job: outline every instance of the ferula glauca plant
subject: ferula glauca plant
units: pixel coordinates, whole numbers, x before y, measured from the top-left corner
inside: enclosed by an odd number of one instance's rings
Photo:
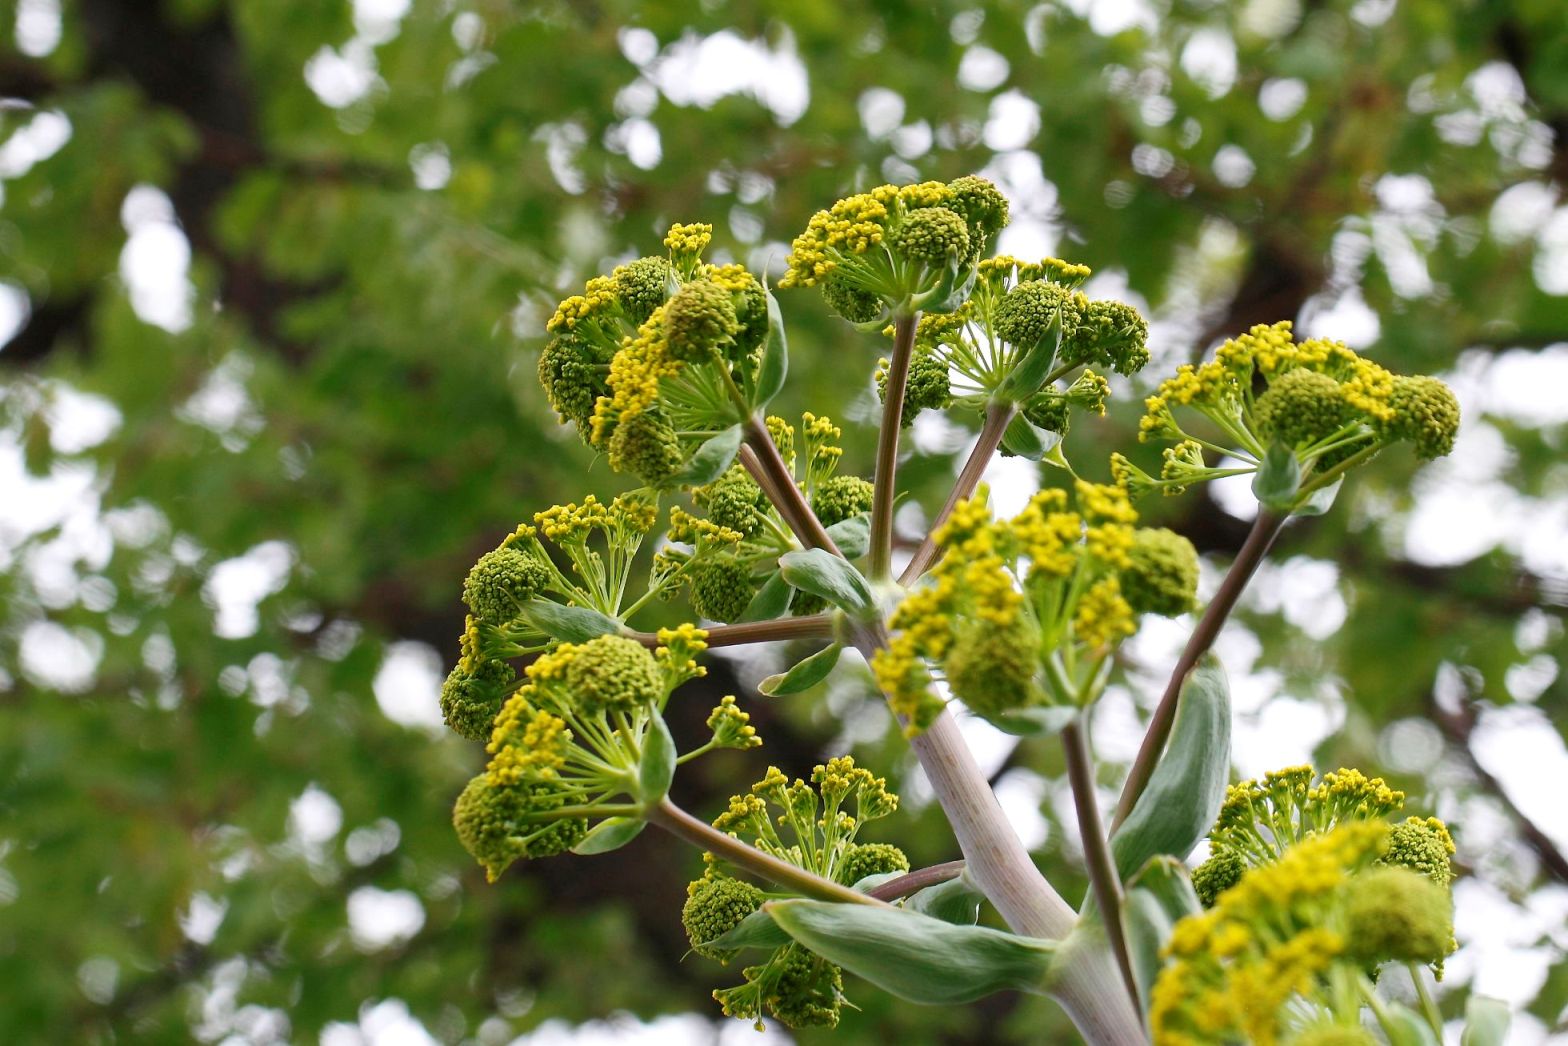
[[[1130,305],[1085,296],[1086,267],[1065,261],[991,256],[1009,204],[984,178],[968,177],[856,193],[813,215],[795,239],[775,296],[762,274],[705,260],[709,225],[674,225],[660,253],[623,264],[558,304],[537,371],[553,408],[627,483],[619,497],[541,508],[475,565],[461,588],[471,617],[441,703],[451,729],[484,745],[489,763],[455,801],[456,832],[492,880],[517,861],[613,852],[651,824],[692,844],[694,877],[678,909],[697,962],[713,962],[718,1008],[746,1022],[832,1027],[856,992],[886,991],[915,1004],[960,1004],[1008,990],[1056,998],[1089,1043],[1439,1043],[1443,1030],[1427,986],[1452,948],[1450,829],[1358,770],[1297,767],[1232,785],[1227,682],[1208,648],[1276,535],[1291,517],[1324,512],[1355,466],[1400,443],[1427,459],[1451,449],[1459,419],[1454,395],[1436,378],[1394,375],[1335,341],[1295,339],[1288,323],[1252,329],[1164,381],[1147,401],[1140,438],[1165,445],[1157,475],[1121,455],[1071,445],[1075,416],[1102,413],[1114,382],[1148,364],[1147,323]],[[680,766],[713,750],[762,747],[740,694],[713,707],[706,736],[677,743],[663,717],[710,647],[784,640],[815,650],[760,686],[774,700],[818,685],[853,647],[902,729],[953,829],[954,861],[916,870],[897,846],[859,840],[865,824],[899,814],[884,778],[843,755],[813,766],[758,766],[711,822],[675,805],[668,792]],[[1060,740],[1074,798],[1089,889],[1069,898],[1039,874],[954,725],[953,700],[1006,731]],[[882,420],[870,475],[858,475],[840,449],[841,428],[826,416],[769,414],[789,370],[782,300],[815,292],[867,341],[860,377],[880,396]],[[1122,645],[1146,614],[1198,618],[1112,813],[1102,820],[1089,722]],[[1139,500],[1246,473],[1260,504],[1250,536],[1206,607],[1198,601],[1198,556],[1184,536],[1140,523]],[[894,557],[900,435],[922,410],[975,419],[978,441],[923,537]],[[1048,484],[1014,516],[997,517],[979,477],[997,452],[1039,460]],[[1476,999],[1468,1042],[1498,1042],[1506,1014]],[[1415,982],[1416,1008],[1386,990],[1394,965]],[[1206,858],[1185,863],[1207,836]]]

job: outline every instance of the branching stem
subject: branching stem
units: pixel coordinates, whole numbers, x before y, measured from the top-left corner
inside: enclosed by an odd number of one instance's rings
[[[1146,787],[1171,731],[1181,688],[1200,657],[1210,649],[1241,595],[1289,516],[1260,508],[1242,547],[1183,650],[1162,696],[1151,718],[1147,732],[1128,774],[1112,824],[1113,831],[1127,818]]]
[[[956,860],[919,869],[898,877],[868,891],[870,896],[889,902],[910,896],[928,887],[947,882],[960,876],[965,868],[965,861]]]
[[[880,428],[875,468],[873,501],[871,518],[868,572],[873,583],[890,577],[897,463],[904,403],[918,319],[917,313],[896,315],[894,326],[894,346],[886,382],[882,421]]]
[[[825,613],[808,616],[724,625],[707,626],[707,647],[714,648],[783,640],[832,638],[834,631],[831,615]],[[650,649],[659,646],[657,633],[630,632],[628,636]]]
[[[744,443],[740,453],[742,463],[769,498],[791,529],[809,547],[820,547],[836,555],[842,555],[835,542],[810,507],[762,420],[754,414],[743,423]]]
[[[956,482],[945,503],[931,523],[928,532],[900,577],[900,584],[912,585],[936,560],[938,551],[934,535],[951,515],[958,503],[972,495],[993,455],[999,447],[1006,430],[1016,414],[1016,405],[1008,402],[992,401],[987,403],[984,420],[975,445],[961,469]]]

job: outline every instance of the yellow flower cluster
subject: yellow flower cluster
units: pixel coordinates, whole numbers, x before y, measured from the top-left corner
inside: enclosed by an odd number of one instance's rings
[[[658,401],[660,380],[680,373],[682,363],[670,357],[664,327],[666,306],[660,305],[639,328],[635,336],[627,338],[622,347],[611,360],[608,381],[610,395],[598,398],[592,417],[591,442],[598,447],[608,438],[613,426],[649,408]]]
[[[581,504],[571,503],[553,506],[535,514],[534,523],[546,538],[561,544],[585,541],[593,530],[615,530],[644,535],[653,528],[657,518],[658,508],[651,500],[629,496],[615,496],[607,506],[591,494],[586,496]],[[509,541],[533,536],[533,528],[520,527]]]
[[[571,331],[584,321],[600,318],[608,311],[617,307],[618,299],[615,281],[609,276],[596,276],[589,280],[582,294],[570,296],[559,303],[555,312],[546,324],[547,330],[553,333]]]
[[[708,648],[708,632],[690,623],[683,623],[673,629],[660,627],[656,635],[660,645],[655,651],[655,657],[666,679],[666,686],[672,690],[683,682],[707,675],[707,668],[697,663],[696,657]]]
[[[1156,1046],[1191,1046],[1238,1039],[1263,1046],[1273,1046],[1287,1033],[1291,999],[1319,991],[1319,975],[1347,955],[1347,943],[1336,921],[1338,901],[1352,874],[1372,864],[1387,846],[1388,826],[1380,821],[1350,822],[1329,833],[1309,838],[1290,849],[1279,861],[1253,871],[1220,897],[1211,910],[1185,918],[1176,925],[1166,948],[1167,962],[1151,991],[1150,1020]]]
[[[808,222],[806,229],[794,239],[786,262],[788,269],[778,285],[785,288],[816,285],[837,267],[842,257],[863,254],[884,242],[895,207],[907,210],[948,205],[953,198],[952,190],[946,183],[930,181],[901,187],[886,185],[836,201],[828,210],[816,212]]]
[[[702,254],[711,242],[712,236],[712,225],[705,223],[677,224],[671,226],[663,242],[670,251],[672,256],[694,258]]]
[[[1104,648],[1136,632],[1135,615],[1121,592],[1120,583],[1116,577],[1110,576],[1096,581],[1079,600],[1074,615],[1074,629],[1077,637],[1092,649]]]
[[[1010,276],[1018,282],[1032,280],[1046,280],[1073,286],[1079,285],[1093,273],[1089,266],[1052,257],[1043,258],[1036,262],[1028,262],[1013,256],[999,255],[992,258],[980,261],[977,266],[978,279],[1000,288]]]

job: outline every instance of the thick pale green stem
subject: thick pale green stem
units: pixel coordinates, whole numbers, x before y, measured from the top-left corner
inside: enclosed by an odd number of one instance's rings
[[[649,822],[732,864],[804,896],[835,902],[880,905],[884,902],[797,867],[752,847],[696,818],[674,804],[667,797],[647,809],[644,815]]]
[[[880,428],[875,469],[868,570],[871,581],[882,581],[890,576],[897,463],[904,402],[918,319],[917,314],[897,315],[894,325],[894,348],[886,379],[882,422]]]

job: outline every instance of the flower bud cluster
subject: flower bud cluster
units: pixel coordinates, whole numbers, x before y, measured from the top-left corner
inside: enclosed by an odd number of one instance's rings
[[[945,553],[923,585],[910,593],[892,616],[893,639],[873,657],[873,672],[911,728],[918,731],[941,708],[929,687],[939,670],[953,693],[979,714],[994,717],[1035,705],[1088,703],[1103,685],[1103,668],[1116,643],[1135,632],[1137,613],[1181,614],[1193,608],[1197,579],[1196,553],[1185,539],[1169,531],[1135,527],[1137,516],[1121,487],[1077,482],[1075,511],[1063,489],[1044,489],[1011,521],[991,518],[984,486],[973,499],[960,503],[936,536]]]

